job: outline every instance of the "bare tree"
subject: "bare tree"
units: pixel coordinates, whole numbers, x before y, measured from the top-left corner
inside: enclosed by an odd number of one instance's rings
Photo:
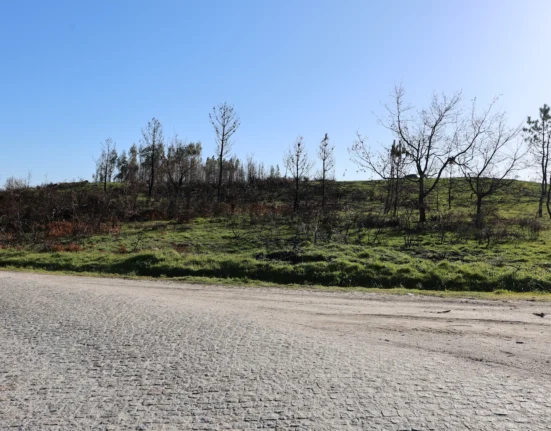
[[[107,189],[107,184],[111,181],[117,162],[117,158],[116,145],[111,138],[107,138],[102,145],[102,152],[99,159],[96,162],[96,181],[103,184],[104,191],[108,190]]]
[[[300,206],[301,188],[301,184],[308,176],[312,168],[312,164],[308,157],[306,149],[303,143],[303,137],[298,137],[295,142],[284,156],[284,164],[288,172],[290,172],[292,176],[294,185],[294,202],[293,209],[295,213],[298,212]]]
[[[252,185],[252,184],[256,183],[257,180],[260,179],[258,170],[258,166],[254,159],[254,154],[249,154],[251,155],[247,155],[246,172],[246,179],[248,183]]]
[[[240,119],[233,106],[225,102],[213,108],[209,116],[210,121],[215,131],[217,147],[218,169],[218,175],[217,194],[218,202],[221,202],[222,196],[222,184],[224,164],[224,160],[230,153],[232,144],[230,140],[240,125]]]
[[[326,204],[327,186],[327,181],[328,181],[334,178],[335,159],[334,156],[334,147],[330,145],[328,134],[326,133],[323,139],[320,143],[318,149],[318,157],[322,164],[321,169],[319,175],[321,181],[322,191],[322,200],[321,205],[324,209]]]
[[[551,117],[550,112],[551,108],[545,104],[539,110],[539,119],[532,120],[532,118],[528,116],[527,125],[523,130],[525,134],[525,139],[529,145],[529,149],[535,161],[540,167],[541,185],[538,207],[538,217],[543,217],[543,202],[546,201],[546,205],[549,216],[551,217],[551,187],[549,187],[549,167],[551,143]]]
[[[485,199],[493,195],[498,191],[511,185],[513,181],[512,175],[518,170],[522,168],[519,162],[524,156],[521,145],[511,148],[512,141],[519,135],[521,128],[509,128],[506,123],[505,112],[491,113],[497,99],[481,114],[476,114],[476,105],[474,102],[470,120],[466,125],[464,141],[474,143],[468,151],[455,160],[461,171],[472,194],[476,200],[476,210],[475,223],[478,228],[484,227],[484,218],[483,203]]]
[[[461,93],[456,93],[450,97],[434,95],[429,108],[414,112],[413,107],[405,105],[404,98],[405,92],[402,87],[396,87],[393,97],[393,106],[386,106],[388,119],[380,121],[382,125],[391,130],[398,140],[404,147],[417,177],[413,180],[418,184],[419,222],[424,223],[426,219],[426,199],[436,188],[444,171],[455,159],[468,152],[474,146],[475,141],[466,141],[459,139],[460,121],[460,109]],[[429,184],[428,179],[433,179]]]
[[[280,175],[280,170],[279,165],[270,165],[270,167],[268,177],[270,179],[275,179],[280,178],[281,174]]]
[[[367,143],[367,139],[358,133],[354,144],[348,150],[352,160],[361,170],[373,172],[383,180],[387,181],[387,195],[385,201],[385,208],[384,212],[387,213],[392,209],[395,217],[399,203],[402,183],[407,171],[408,163],[408,153],[406,147],[402,144],[394,140],[391,146],[384,147],[376,154],[372,153]]]
[[[142,130],[142,145],[141,154],[144,159],[143,165],[149,168],[149,173],[147,177],[148,193],[148,197],[151,198],[155,184],[157,171],[161,165],[164,155],[164,139],[162,126],[159,120],[154,118],[150,121],[149,121],[146,128]]]
[[[8,177],[5,182],[4,186],[4,190],[9,191],[22,190],[31,188],[31,173],[29,172],[26,178]]]

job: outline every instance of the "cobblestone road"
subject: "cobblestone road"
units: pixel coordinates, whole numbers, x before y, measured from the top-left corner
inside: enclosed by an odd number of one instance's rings
[[[0,272],[0,429],[31,430],[146,430],[215,429],[406,430],[449,429],[528,430],[551,429],[551,376],[549,372],[548,321],[532,316],[531,310],[550,310],[548,305],[518,303],[494,306],[474,301],[470,303],[363,295],[177,285],[172,283],[48,276]],[[496,313],[514,316],[509,320],[494,318]],[[435,314],[446,307],[453,310],[446,315]],[[462,323],[450,318],[456,314]]]

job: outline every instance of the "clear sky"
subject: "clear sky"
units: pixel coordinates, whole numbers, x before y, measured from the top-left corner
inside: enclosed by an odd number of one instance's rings
[[[412,103],[425,105],[433,92],[462,90],[467,101],[475,95],[482,104],[502,93],[501,105],[507,109],[512,125],[522,122],[527,115],[535,115],[543,103],[551,104],[551,49],[548,36],[551,19],[551,0],[259,0],[57,1],[3,0],[0,4],[0,185],[10,176],[22,177],[31,171],[33,183],[52,182],[82,178],[91,180],[101,141],[110,136],[121,150],[139,141],[141,128],[154,116],[161,120],[167,137],[176,132],[186,140],[203,142],[206,156],[214,153],[214,136],[207,116],[213,105],[226,101],[234,105],[243,123],[235,137],[234,151],[240,158],[252,153],[261,161],[280,164],[285,149],[301,134],[313,155],[315,147],[327,132],[336,147],[338,179],[347,170],[345,179],[366,178],[349,162],[346,148],[351,144],[358,129],[374,144],[392,139],[378,124],[372,112],[380,112],[394,85],[402,82]]]

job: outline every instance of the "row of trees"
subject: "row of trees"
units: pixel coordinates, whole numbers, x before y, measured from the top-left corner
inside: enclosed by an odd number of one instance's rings
[[[139,145],[133,144],[129,150],[118,153],[114,142],[110,137],[104,141],[100,157],[96,161],[95,182],[102,184],[103,190],[107,191],[108,184],[113,181],[136,187],[147,185],[147,198],[164,197],[168,191],[170,198],[170,212],[173,213],[181,199],[187,200],[188,207],[193,190],[211,185],[216,191],[216,202],[220,203],[231,200],[230,192],[235,184],[252,186],[260,181],[282,179],[279,165],[272,165],[267,168],[263,163],[257,162],[250,155],[244,162],[231,154],[233,145],[232,138],[240,125],[240,118],[232,105],[224,103],[213,109],[209,116],[215,135],[216,145],[216,153],[203,161],[202,146],[200,142],[185,142],[176,135],[166,143],[162,125],[158,119],[153,118],[142,131],[142,136]],[[299,211],[304,182],[308,180],[312,174],[313,164],[306,151],[302,137],[299,137],[284,155],[283,162],[286,177],[291,176],[293,187],[293,211]],[[328,183],[334,179],[334,149],[326,133],[319,145],[318,155],[321,165],[319,176],[322,185],[321,192],[321,204],[324,208],[327,203]]]
[[[427,221],[428,198],[438,189],[441,178],[448,177],[448,203],[451,210],[453,183],[458,177],[462,177],[474,199],[476,227],[484,226],[484,205],[489,198],[510,185],[518,171],[537,166],[541,184],[537,215],[542,218],[544,203],[551,218],[551,175],[549,171],[551,126],[550,108],[546,105],[541,108],[537,119],[528,118],[526,126],[509,126],[505,112],[497,107],[498,99],[481,109],[475,99],[466,107],[459,92],[452,95],[434,95],[429,106],[420,110],[406,102],[404,88],[396,87],[390,104],[386,105],[386,115],[379,118],[379,123],[395,136],[391,144],[373,150],[366,137],[358,134],[355,142],[348,149],[351,158],[361,170],[370,172],[386,182],[384,212],[396,216],[401,206],[412,205],[404,193],[405,184],[414,184],[417,191],[415,206],[419,213],[418,222],[423,223]],[[194,183],[202,182],[216,186],[216,202],[222,202],[228,197],[225,192],[232,183],[253,183],[260,180],[282,178],[279,166],[271,166],[267,169],[249,156],[245,163],[232,155],[232,138],[240,126],[240,119],[233,106],[225,103],[213,108],[209,118],[214,130],[217,147],[215,155],[202,162],[202,147],[200,142],[185,143],[175,135],[166,146],[161,123],[154,117],[143,130],[140,144],[118,154],[111,139],[105,140],[101,155],[97,162],[96,180],[106,189],[109,182],[113,180],[131,184],[147,184],[148,198],[153,197],[156,185],[161,184],[172,191],[173,203],[180,199],[184,190],[192,190]],[[300,136],[283,157],[284,176],[292,180],[292,204],[294,213],[299,211],[305,183],[313,174],[313,161],[308,156],[303,140]],[[321,208],[327,208],[327,187],[334,178],[335,164],[334,149],[326,133],[318,147],[319,169],[314,177],[321,185]]]
[[[82,236],[114,229],[123,221],[175,219],[183,222],[197,216],[228,215],[230,224],[236,222],[236,238],[248,229],[238,224],[254,220],[296,231],[294,244],[300,244],[299,238],[309,238],[313,241],[349,241],[353,233],[359,242],[364,235],[373,236],[374,242],[383,228],[405,231],[405,243],[411,243],[411,232],[442,231],[467,232],[471,238],[481,238],[501,221],[489,199],[505,189],[520,200],[521,196],[531,192],[520,183],[513,185],[513,179],[519,170],[536,168],[541,176],[537,215],[543,217],[545,207],[551,217],[550,138],[550,109],[544,104],[537,119],[529,118],[525,126],[509,127],[504,111],[497,109],[498,100],[481,109],[475,101],[464,105],[460,94],[434,96],[428,108],[417,110],[406,103],[404,89],[397,87],[385,114],[378,121],[394,135],[390,145],[371,149],[368,139],[359,134],[347,151],[361,169],[376,174],[381,180],[366,187],[347,183],[334,184],[335,149],[326,133],[320,141],[314,158],[309,156],[301,136],[284,152],[282,165],[265,166],[250,156],[243,161],[232,155],[233,139],[240,125],[239,116],[233,107],[225,103],[214,108],[209,115],[217,144],[216,153],[205,158],[201,142],[185,142],[176,135],[165,140],[162,124],[154,118],[143,128],[140,142],[119,153],[113,140],[105,140],[96,168],[95,180],[101,187],[90,187],[87,183],[48,185],[30,189],[28,180],[8,179],[5,190],[0,192],[0,242],[43,242],[60,230]],[[440,212],[444,188],[449,211],[457,201],[457,209],[473,204],[473,223],[466,219],[463,211]],[[542,226],[531,214],[526,214],[524,225]],[[413,224],[413,215],[418,215],[418,225]],[[233,217],[237,213],[250,217]]]
[[[539,118],[534,120],[528,117],[527,126],[510,127],[507,123],[506,113],[496,107],[498,98],[481,110],[474,99],[468,110],[463,106],[460,92],[451,96],[433,96],[430,106],[419,111],[406,103],[404,89],[396,86],[391,104],[386,106],[387,115],[379,119],[379,123],[390,131],[396,139],[391,144],[374,153],[363,136],[358,135],[356,142],[349,148],[350,155],[361,169],[372,172],[388,183],[387,201],[384,210],[396,212],[399,204],[401,187],[404,182],[414,182],[417,187],[417,205],[420,223],[426,222],[427,198],[434,192],[447,171],[449,178],[448,184],[450,196],[454,177],[461,176],[465,181],[475,201],[476,214],[475,221],[479,228],[484,224],[484,202],[498,191],[508,187],[518,171],[538,165],[541,179],[541,191],[537,216],[542,217],[544,201],[551,218],[551,193],[549,173],[550,123],[549,107],[545,105],[541,108]]]

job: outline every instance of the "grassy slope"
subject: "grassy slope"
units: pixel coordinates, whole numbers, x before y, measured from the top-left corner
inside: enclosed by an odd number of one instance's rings
[[[486,247],[475,242],[455,243],[448,239],[442,243],[436,233],[425,234],[420,245],[406,250],[401,234],[391,231],[385,231],[374,246],[363,236],[361,244],[328,243],[304,248],[297,264],[264,257],[275,249],[264,240],[270,230],[276,230],[285,239],[291,235],[291,227],[244,223],[237,229],[231,229],[226,218],[197,219],[185,226],[166,222],[132,223],[124,225],[120,234],[96,236],[83,241],[84,250],[79,252],[38,253],[30,249],[12,249],[0,250],[0,267],[137,276],[166,277],[205,277],[243,282],[254,280],[282,284],[301,284],[352,287],[356,286],[382,288],[398,287],[434,290],[473,291],[489,291],[504,290],[520,292],[535,291],[551,292],[551,250],[547,244],[551,244],[551,231],[544,231],[539,239]],[[493,204],[499,204],[500,216],[506,218],[528,216],[535,211],[535,184],[518,182],[514,193],[508,192],[496,197]],[[380,187],[380,183],[360,182],[346,182],[338,185],[346,195],[360,197],[368,188]],[[471,210],[468,192],[460,194],[454,204],[467,218]],[[445,182],[441,186],[440,205],[445,205]],[[363,210],[375,209],[376,204],[361,202]],[[282,244],[280,250],[289,249]]]

